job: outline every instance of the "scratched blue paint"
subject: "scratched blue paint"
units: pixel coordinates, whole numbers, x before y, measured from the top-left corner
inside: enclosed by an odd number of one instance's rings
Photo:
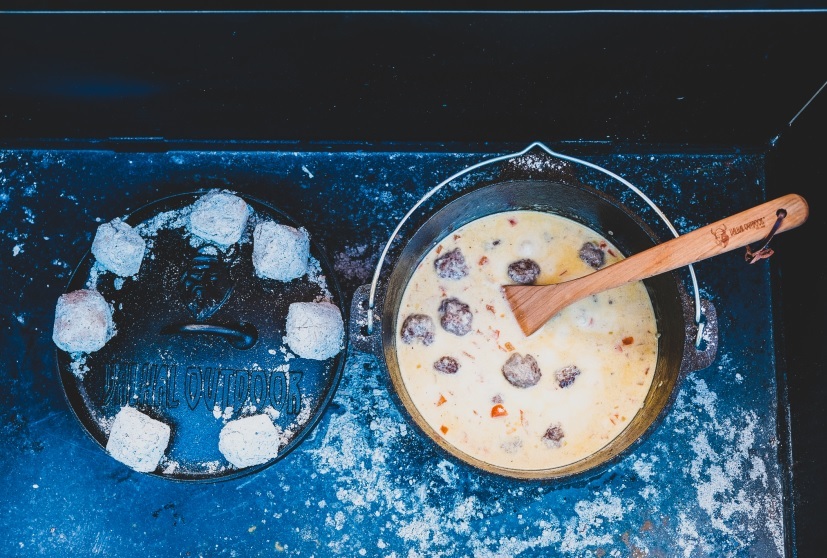
[[[347,297],[368,279],[375,259],[391,229],[418,197],[451,174],[488,156],[480,153],[397,152],[392,144],[376,151],[115,153],[107,151],[0,151],[0,331],[0,419],[0,496],[7,520],[0,529],[0,555],[215,556],[783,556],[783,475],[777,436],[778,391],[772,334],[770,276],[766,262],[746,267],[739,252],[700,263],[697,270],[703,294],[717,305],[720,321],[720,343],[717,361],[680,384],[676,405],[657,431],[599,476],[568,483],[514,481],[490,476],[447,458],[405,422],[391,398],[382,368],[372,356],[351,353],[338,393],[317,428],[295,452],[255,476],[214,484],[175,483],[136,473],[111,459],[84,433],[65,403],[56,373],[51,334],[54,304],[98,225],[164,195],[218,185],[269,200],[307,226],[334,262]],[[762,156],[741,154],[627,154],[583,156],[622,175],[654,197],[682,233],[759,202],[765,197]],[[585,171],[582,177],[595,184],[654,219],[637,199],[604,177]],[[485,170],[459,185],[488,176]]]

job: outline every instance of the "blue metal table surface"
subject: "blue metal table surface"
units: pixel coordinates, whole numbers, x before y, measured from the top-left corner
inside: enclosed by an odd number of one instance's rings
[[[97,225],[171,193],[220,186],[268,200],[304,224],[327,251],[347,297],[369,280],[380,249],[399,219],[423,193],[455,172],[492,155],[435,146],[415,152],[390,145],[370,149],[130,152],[83,150],[9,150],[0,152],[0,324],[2,331],[0,498],[7,518],[0,530],[0,555],[225,556],[785,556],[785,468],[779,428],[779,383],[773,338],[772,295],[767,261],[747,267],[738,251],[696,265],[702,293],[717,306],[720,329],[718,356],[712,367],[688,375],[669,414],[654,433],[597,476],[566,482],[512,480],[492,476],[446,457],[404,420],[390,395],[382,365],[373,357],[351,350],[337,394],[317,427],[298,449],[259,474],[214,484],[177,483],[137,473],[107,456],[82,429],[65,402],[57,375],[51,336],[55,302],[90,243]],[[733,152],[695,154],[631,152],[583,156],[634,182],[657,201],[683,233],[765,199],[763,156]],[[636,209],[641,205],[630,193],[609,191]],[[608,179],[592,176],[600,188],[615,189]]]

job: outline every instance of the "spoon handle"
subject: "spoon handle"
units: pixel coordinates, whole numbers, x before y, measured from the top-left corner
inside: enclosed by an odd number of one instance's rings
[[[783,209],[786,213],[775,234],[800,226],[808,219],[808,206],[804,198],[796,194],[787,194],[705,226],[634,255],[583,278],[583,297],[635,281],[644,279],[742,247],[765,238],[776,222],[778,213]]]
[[[739,248],[768,237],[783,210],[786,214],[780,222],[775,234],[797,227],[805,222],[808,216],[808,205],[800,195],[788,194],[708,225],[639,253],[583,277],[566,282],[543,286],[521,285],[509,285],[504,287],[504,294],[523,332],[529,336],[561,310],[571,304],[588,296],[635,281],[644,279]]]

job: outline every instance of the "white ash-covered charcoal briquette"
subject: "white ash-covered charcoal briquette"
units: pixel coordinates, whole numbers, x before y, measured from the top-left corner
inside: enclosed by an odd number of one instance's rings
[[[265,221],[256,226],[253,236],[253,261],[256,273],[260,277],[283,281],[288,281],[303,276],[307,271],[308,267],[310,243],[306,230],[302,228],[298,229],[270,221]]]
[[[304,359],[324,360],[334,356],[341,350],[344,333],[344,326],[340,310],[336,305],[328,302],[299,302],[290,304],[286,322],[286,334],[285,339],[290,349]]]
[[[91,251],[97,261],[106,269],[121,277],[127,277],[134,276],[139,272],[146,248],[146,242],[135,229],[120,219],[116,218],[110,222],[100,225],[97,230],[92,245]]]
[[[237,468],[243,468],[261,464],[277,457],[281,438],[280,432],[267,415],[255,415],[228,422],[222,429],[219,435],[218,447],[221,452],[230,463]]]
[[[239,241],[247,225],[250,209],[247,203],[239,197],[227,191],[212,190],[193,203],[189,218],[189,228],[192,233],[203,240],[225,247],[234,244]]]
[[[139,472],[151,472],[156,470],[168,446],[171,432],[169,426],[131,407],[122,407],[115,417],[106,446],[106,450],[112,457]]]
[[[81,289],[64,294],[59,297],[56,306],[53,334],[53,341],[61,349],[70,353],[90,353],[101,349],[115,333],[115,329],[111,307],[99,292],[93,290]]]

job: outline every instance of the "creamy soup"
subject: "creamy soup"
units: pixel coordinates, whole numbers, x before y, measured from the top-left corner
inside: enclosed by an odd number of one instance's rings
[[[396,327],[398,361],[403,383],[420,414],[444,440],[464,453],[495,466],[529,471],[564,466],[593,454],[620,434],[640,409],[651,384],[657,356],[658,333],[651,303],[643,283],[633,283],[593,296],[569,306],[528,338],[522,333],[502,293],[501,285],[518,283],[551,284],[577,278],[622,259],[620,252],[608,241],[586,227],[559,216],[533,211],[513,211],[488,216],[467,224],[441,240],[418,265],[404,291]]]

